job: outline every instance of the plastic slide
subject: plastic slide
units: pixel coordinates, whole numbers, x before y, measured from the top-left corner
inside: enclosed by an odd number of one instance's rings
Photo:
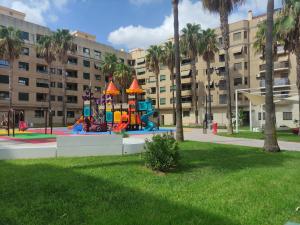
[[[145,123],[145,127],[144,130],[148,131],[152,131],[157,128],[156,124],[153,122],[149,120],[149,116],[150,117],[156,112],[153,109],[148,111],[147,112],[147,113],[142,116],[141,119],[142,122]]]
[[[82,124],[84,121],[83,115],[82,117],[81,115],[80,119],[77,120],[74,125],[70,126],[68,126],[68,129],[75,131],[81,131],[82,129]]]
[[[113,130],[113,132],[120,132],[125,129],[126,129],[129,124],[128,117],[129,119],[128,115],[122,115],[122,116],[121,120],[118,124]]]

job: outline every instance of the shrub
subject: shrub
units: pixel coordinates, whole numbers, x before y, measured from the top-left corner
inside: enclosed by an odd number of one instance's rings
[[[147,167],[151,168],[152,170],[165,172],[177,166],[179,159],[179,150],[178,145],[174,137],[168,134],[165,134],[161,135],[156,135],[152,137],[152,141],[146,139],[145,144],[145,151],[146,149],[144,156],[145,162]]]

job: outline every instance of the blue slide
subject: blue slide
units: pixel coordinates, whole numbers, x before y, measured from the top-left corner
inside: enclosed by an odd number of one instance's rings
[[[155,110],[154,110],[150,101],[146,101],[144,102],[143,102],[144,103],[146,107],[144,108],[147,108],[147,113],[143,115],[142,114],[141,120],[144,124],[145,122],[145,126],[144,130],[148,131],[152,131],[156,129],[157,129],[157,127],[155,123],[149,120],[149,116],[150,118],[155,112]],[[142,104],[142,102],[140,103],[141,104]]]

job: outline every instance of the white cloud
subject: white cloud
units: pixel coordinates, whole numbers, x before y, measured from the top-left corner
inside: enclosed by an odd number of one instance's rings
[[[161,2],[163,0],[129,0],[130,3],[136,5],[150,4],[151,3]]]
[[[145,27],[141,25],[136,26],[130,25],[121,27],[111,32],[108,37],[109,42],[116,46],[120,46],[125,47],[129,49],[140,47],[146,48],[152,44],[156,44],[164,41],[169,38],[173,36],[173,14],[170,12],[170,14],[164,18],[161,25],[156,27]],[[219,26],[219,18],[217,14],[211,14],[207,11],[203,9],[201,1],[184,0],[179,3],[179,18],[180,30],[188,23],[196,23],[201,24],[202,28],[213,28]],[[231,22],[247,18],[247,14],[248,10],[252,9],[255,14],[263,13],[266,8],[267,0],[248,0],[245,5],[242,6],[237,10],[230,16],[230,22]],[[156,0],[129,0],[132,2],[142,2],[146,3]],[[279,8],[281,0],[275,0],[276,4],[275,5]],[[170,9],[171,11],[171,3],[170,5]]]
[[[71,0],[0,0],[0,5],[1,5],[20,11],[25,13],[26,15],[25,19],[30,22],[36,23],[42,25],[46,25],[47,21],[52,22],[57,22],[58,20],[58,16],[54,13],[56,9],[63,10],[64,8]]]

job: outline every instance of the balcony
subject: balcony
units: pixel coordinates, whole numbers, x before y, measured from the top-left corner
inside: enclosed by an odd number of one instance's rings
[[[279,71],[288,70],[289,68],[289,62],[287,61],[283,61],[281,62],[275,62],[274,65],[274,71]],[[260,72],[261,73],[265,73],[266,69],[266,64],[261,65],[259,66]]]
[[[290,83],[290,82],[288,78],[275,78],[274,80],[274,84],[272,85],[277,86],[289,85]],[[265,87],[265,80],[260,80],[260,87]]]

